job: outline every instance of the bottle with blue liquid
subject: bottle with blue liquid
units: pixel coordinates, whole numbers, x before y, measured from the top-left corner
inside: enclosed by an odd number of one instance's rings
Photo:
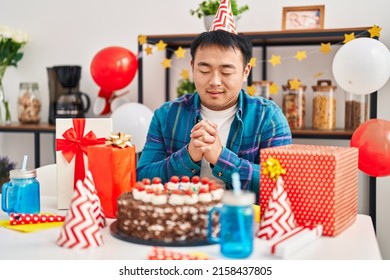
[[[38,181],[36,178],[36,170],[15,169],[10,171],[10,181],[2,185],[2,210],[8,213],[8,214],[13,213],[38,214],[40,211],[40,186]]]
[[[225,192],[222,198],[222,206],[217,206],[212,208],[209,213],[208,239],[212,242],[219,243],[221,252],[225,257],[234,258],[245,258],[251,255],[253,251],[253,240],[254,236],[253,221],[253,205],[255,202],[255,194],[252,192],[244,192],[236,188],[232,191],[225,191]],[[212,217],[216,211],[219,215],[220,232],[218,237],[212,235]],[[234,180],[237,185],[237,178],[234,178]]]

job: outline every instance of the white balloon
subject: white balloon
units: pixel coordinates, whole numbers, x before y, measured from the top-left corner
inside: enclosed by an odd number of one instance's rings
[[[334,77],[337,83],[341,88],[350,93],[362,95],[369,94],[378,90],[385,85],[390,76],[390,53],[387,47],[378,40],[369,38],[358,38],[347,43],[339,49],[334,58],[332,68]]]
[[[146,138],[150,123],[153,116],[153,112],[149,108],[144,105],[139,103],[130,102],[121,105],[112,113],[111,117],[113,121],[113,125],[114,133],[122,132],[131,135],[131,141],[136,147],[136,151],[137,153],[141,152],[143,148],[146,141]]]

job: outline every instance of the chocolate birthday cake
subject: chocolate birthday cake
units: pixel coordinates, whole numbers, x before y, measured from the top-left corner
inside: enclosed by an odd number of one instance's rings
[[[163,185],[160,178],[145,179],[141,182],[137,182],[132,191],[122,194],[118,199],[117,230],[121,233],[131,237],[143,240],[158,241],[169,243],[172,242],[183,242],[207,240],[208,213],[211,208],[221,203],[221,199],[224,191],[219,184],[206,178],[200,179],[197,175],[191,179],[185,175],[180,180],[178,176],[173,176],[170,181]],[[213,235],[217,235],[219,230],[218,223],[218,216],[214,214],[213,221]]]

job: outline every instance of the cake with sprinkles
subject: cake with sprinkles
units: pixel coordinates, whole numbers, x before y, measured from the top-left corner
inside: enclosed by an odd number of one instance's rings
[[[129,192],[122,194],[118,199],[117,229],[120,233],[130,237],[148,241],[159,241],[167,243],[176,242],[207,241],[208,211],[213,207],[221,204],[221,200],[224,190],[218,183],[206,177],[202,178],[195,176],[191,178],[184,176],[181,179],[177,176],[173,176],[170,181],[163,184],[160,178],[147,179],[137,182],[133,189]],[[218,216],[213,217],[213,235],[217,235],[219,230],[218,223]]]

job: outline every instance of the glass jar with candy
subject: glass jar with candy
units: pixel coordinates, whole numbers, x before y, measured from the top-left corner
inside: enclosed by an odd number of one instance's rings
[[[301,84],[299,80],[293,80],[289,79],[286,85],[282,85],[283,91],[283,112],[288,122],[291,129],[300,129],[305,128],[305,117],[306,111],[305,107],[306,103],[306,99],[305,94],[306,86]]]

